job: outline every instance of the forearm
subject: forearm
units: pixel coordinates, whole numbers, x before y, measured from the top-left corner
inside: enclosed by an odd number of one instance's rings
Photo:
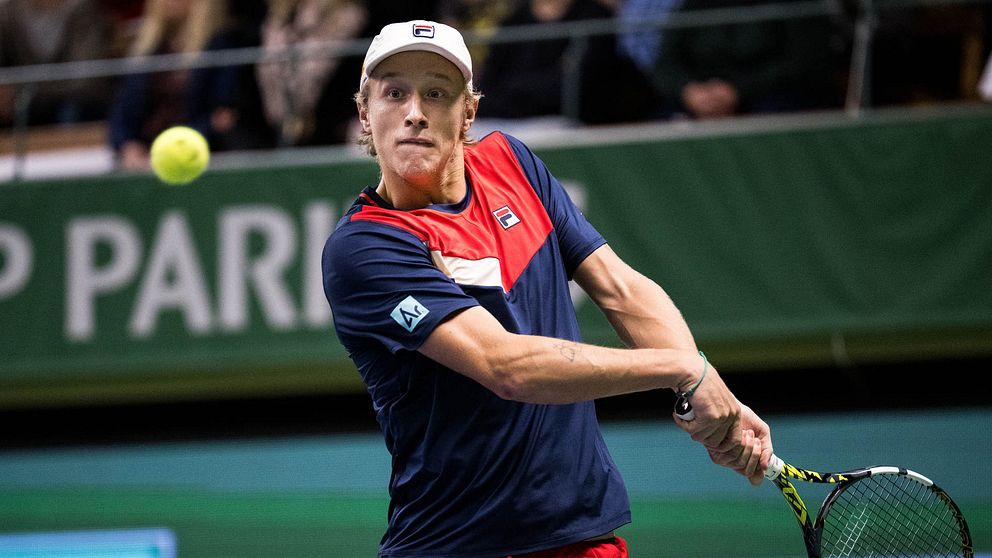
[[[662,288],[624,263],[608,246],[603,246],[586,258],[576,271],[575,278],[602,310],[625,343],[632,347],[667,349],[688,356],[687,374],[677,381],[666,385],[680,392],[696,384],[702,378],[703,360],[698,353],[694,339],[682,315]],[[739,420],[741,405],[726,386],[716,369],[709,365],[709,373],[699,385],[691,399],[697,419],[691,422],[679,421],[680,426],[706,446],[724,451],[740,447],[742,436]],[[641,350],[631,349],[635,354]]]
[[[666,292],[656,283],[625,264],[609,247],[604,245],[585,260],[576,271],[575,278],[602,311],[623,342],[629,347],[640,348],[672,348],[696,351],[696,345],[692,334],[681,313]]]
[[[426,356],[452,369],[475,379],[504,399],[535,403],[562,404],[660,388],[675,388],[686,383],[701,371],[701,359],[694,352],[675,349],[620,349],[596,346],[540,336],[518,335],[507,332],[486,312],[479,307],[464,311],[438,327],[421,349]],[[449,349],[456,341],[460,347],[456,352]]]
[[[692,334],[681,313],[664,290],[652,281],[638,273],[628,288],[629,293],[621,298],[604,301],[601,308],[605,315],[624,343],[631,347],[642,348],[677,348],[696,351],[697,347]]]
[[[673,349],[614,349],[543,337],[517,336],[506,347],[500,358],[494,360],[493,374],[503,391],[500,395],[508,399],[539,403],[569,403],[655,389],[676,387],[691,375],[691,367],[698,364],[699,356]]]

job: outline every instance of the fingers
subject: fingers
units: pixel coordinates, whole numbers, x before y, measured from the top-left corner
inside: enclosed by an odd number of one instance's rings
[[[726,451],[721,451],[712,447],[707,449],[712,461],[716,464],[737,470],[744,470],[756,452],[760,454],[760,448],[756,448],[754,444],[755,440],[753,431],[747,430],[743,430],[742,435],[741,442],[739,446]]]
[[[745,477],[754,485],[760,485],[763,481],[763,475],[764,469],[761,465],[762,458],[765,453],[761,439],[751,430],[742,430],[741,445],[728,451],[717,451],[713,449],[707,449],[713,463],[732,469]]]
[[[748,478],[752,485],[760,485],[764,479],[764,472],[765,468],[761,466],[761,461],[764,446],[761,438],[755,435],[751,444],[748,458],[739,472],[743,475]]]
[[[719,452],[726,452],[740,445],[740,424],[738,418],[734,415],[707,420],[699,418],[699,414],[694,421],[683,421],[673,414],[677,424],[684,430],[689,433],[692,439],[704,445],[708,449],[712,449]]]
[[[769,426],[747,405],[741,404],[741,419],[742,427],[748,429],[752,429],[757,437],[761,440],[761,450],[759,458],[759,469],[762,473],[767,468],[773,452],[773,445]],[[759,484],[762,479],[758,479]]]
[[[740,472],[746,476],[752,476],[760,466],[761,448],[761,440],[750,430],[743,430],[740,445],[727,451],[720,451],[712,449],[708,450],[714,462]]]
[[[716,451],[723,452],[733,452],[743,447],[741,424],[739,418],[736,417],[723,423],[722,427],[709,439],[701,442],[708,447],[713,447]]]

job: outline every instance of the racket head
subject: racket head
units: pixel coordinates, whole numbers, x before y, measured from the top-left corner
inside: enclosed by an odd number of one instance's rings
[[[957,557],[972,558],[973,554],[970,532],[961,511],[946,492],[924,476],[909,470],[895,467],[876,467],[862,470],[848,480],[840,481],[825,499],[814,522],[813,528],[821,557],[913,556],[918,557]]]

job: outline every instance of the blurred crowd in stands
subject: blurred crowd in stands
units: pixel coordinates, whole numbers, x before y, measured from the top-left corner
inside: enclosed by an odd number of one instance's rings
[[[586,125],[677,119],[709,119],[745,114],[841,108],[844,104],[859,4],[856,0],[837,0],[834,15],[702,27],[642,28],[617,35],[599,34],[574,44],[562,38],[472,44],[478,87],[485,95],[479,116],[497,119],[526,119],[567,115]],[[357,0],[0,0],[0,67],[253,47],[277,54],[282,47],[370,38],[386,23],[416,19],[433,19],[488,38],[514,26],[615,18],[623,22],[663,21],[678,12],[768,4],[770,0],[437,0],[413,2]],[[264,59],[254,64],[50,82],[32,88],[26,115],[30,127],[105,121],[109,143],[121,169],[145,169],[151,140],[169,125],[187,124],[205,133],[215,151],[346,143],[354,135],[354,96],[361,67],[361,55],[338,58]],[[990,12],[984,5],[967,3],[884,11],[876,20],[868,87],[872,106],[978,99],[978,81],[990,49]],[[0,84],[0,128],[10,128],[15,118],[17,87]]]

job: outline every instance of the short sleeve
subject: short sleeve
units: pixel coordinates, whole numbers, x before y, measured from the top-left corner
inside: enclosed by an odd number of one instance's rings
[[[564,188],[535,154],[521,142],[510,136],[505,136],[524,172],[544,206],[552,222],[569,278],[577,268],[594,250],[607,243],[601,234],[590,224],[581,211],[572,201]]]
[[[343,344],[350,350],[363,341],[376,341],[394,353],[402,349],[417,350],[441,322],[455,311],[477,305],[477,300],[467,294],[433,264],[427,247],[413,234],[387,225],[358,221],[344,224],[333,233],[325,244],[322,260],[323,280],[326,297],[331,307],[336,331]]]

